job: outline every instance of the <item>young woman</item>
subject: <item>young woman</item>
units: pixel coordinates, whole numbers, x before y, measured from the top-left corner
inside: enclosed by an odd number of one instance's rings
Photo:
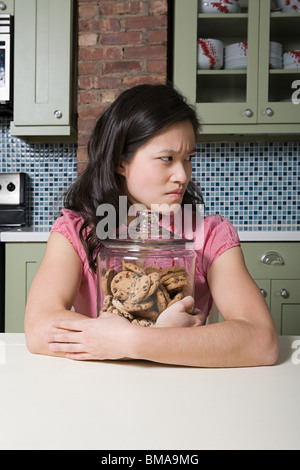
[[[271,365],[277,361],[278,339],[268,308],[259,290],[246,269],[237,233],[228,220],[218,216],[207,216],[204,221],[204,233],[196,228],[194,248],[197,256],[195,299],[186,297],[161,313],[154,327],[140,327],[117,315],[106,312],[97,319],[96,278],[96,252],[102,247],[95,231],[100,218],[95,214],[99,205],[110,202],[116,209],[118,222],[119,196],[126,196],[129,204],[139,203],[149,208],[154,204],[188,204],[194,207],[202,202],[202,196],[191,181],[192,161],[195,155],[196,135],[199,130],[199,122],[194,111],[180,94],[170,86],[158,85],[142,85],[123,92],[99,119],[89,142],[89,163],[83,175],[77,179],[66,195],[65,208],[53,226],[44,258],[30,290],[25,317],[26,344],[32,353],[60,356],[78,360],[142,359],[163,363],[202,367],[229,367]],[[205,324],[213,300],[225,321],[214,324]],[[194,304],[196,313],[192,316],[187,312]]]

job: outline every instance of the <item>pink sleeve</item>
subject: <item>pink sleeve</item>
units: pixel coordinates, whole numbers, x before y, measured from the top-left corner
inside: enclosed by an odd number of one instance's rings
[[[58,232],[65,236],[69,241],[72,245],[78,254],[85,268],[88,268],[87,264],[87,260],[85,252],[79,237],[79,232],[83,221],[81,217],[77,214],[71,210],[63,209],[62,212],[62,216],[57,219],[52,227],[51,232]]]
[[[214,260],[227,250],[240,245],[240,242],[238,234],[236,230],[228,220],[218,215],[208,216],[204,222],[204,237],[202,257],[202,270],[207,274]]]
[[[97,317],[97,282],[96,275],[89,267],[87,257],[79,237],[79,233],[83,220],[79,214],[70,210],[62,209],[62,216],[57,219],[52,228],[51,232],[59,232],[68,239],[81,259],[82,265],[82,278],[73,306],[74,304],[75,311],[84,315],[95,318]]]

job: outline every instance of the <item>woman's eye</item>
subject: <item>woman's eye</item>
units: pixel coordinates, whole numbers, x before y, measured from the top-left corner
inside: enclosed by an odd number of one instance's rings
[[[163,157],[159,157],[160,160],[164,162],[171,162],[173,161],[173,157],[171,156],[167,156]],[[189,161],[190,163],[195,156],[195,154],[191,154],[193,155],[190,155],[183,160],[185,161]]]

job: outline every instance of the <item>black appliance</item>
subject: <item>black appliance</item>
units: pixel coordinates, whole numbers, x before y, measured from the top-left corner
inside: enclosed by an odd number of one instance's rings
[[[27,175],[24,173],[0,173],[0,227],[18,227],[26,225],[27,219],[26,194],[26,183]]]

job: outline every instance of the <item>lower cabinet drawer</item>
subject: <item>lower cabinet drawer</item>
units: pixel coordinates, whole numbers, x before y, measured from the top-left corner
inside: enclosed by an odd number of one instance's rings
[[[251,275],[255,279],[300,279],[300,242],[262,242],[245,242],[241,244],[247,267]]]

